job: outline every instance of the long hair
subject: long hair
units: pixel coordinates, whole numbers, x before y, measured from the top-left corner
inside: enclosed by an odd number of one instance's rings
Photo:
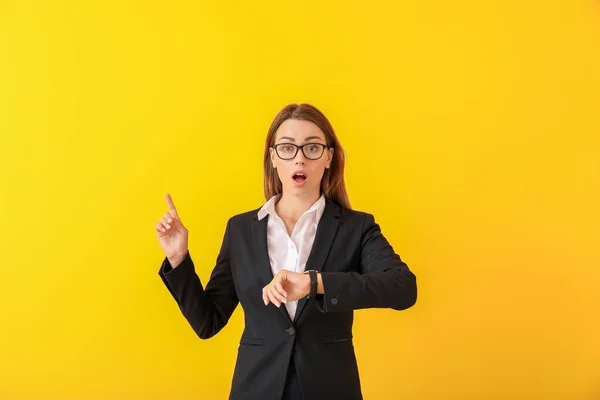
[[[320,191],[327,198],[341,206],[347,209],[351,209],[350,203],[346,189],[344,178],[345,154],[330,122],[322,112],[312,105],[305,103],[297,104],[293,103],[285,106],[276,116],[272,122],[268,131],[265,144],[264,161],[264,192],[266,201],[275,195],[282,193],[282,184],[270,160],[270,147],[275,144],[276,134],[278,128],[287,119],[307,120],[312,122],[318,126],[324,134],[327,146],[334,148],[333,157],[329,168],[325,170],[322,178]]]

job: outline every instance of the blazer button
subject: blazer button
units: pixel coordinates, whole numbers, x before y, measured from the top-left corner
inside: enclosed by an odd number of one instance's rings
[[[338,304],[338,300],[337,298],[333,298],[332,300],[331,298],[331,304],[336,305]]]
[[[291,327],[287,329],[288,334],[291,336],[293,336],[295,334],[295,330],[294,327]]]

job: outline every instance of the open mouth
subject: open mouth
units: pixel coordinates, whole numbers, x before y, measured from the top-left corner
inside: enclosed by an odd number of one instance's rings
[[[306,175],[299,173],[298,174],[294,174],[292,178],[297,184],[302,184],[307,179]]]

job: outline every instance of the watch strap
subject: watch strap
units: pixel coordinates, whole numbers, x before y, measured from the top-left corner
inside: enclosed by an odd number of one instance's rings
[[[304,272],[304,273],[309,275],[310,283],[310,290],[309,292],[308,299],[312,299],[316,297],[317,291],[318,282],[317,271],[315,270],[308,270]]]

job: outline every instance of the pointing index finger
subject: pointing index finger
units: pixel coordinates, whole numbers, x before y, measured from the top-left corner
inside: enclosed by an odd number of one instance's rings
[[[166,193],[165,197],[167,202],[168,208],[171,215],[175,218],[179,218],[178,215],[176,208],[171,197],[169,193]]]

